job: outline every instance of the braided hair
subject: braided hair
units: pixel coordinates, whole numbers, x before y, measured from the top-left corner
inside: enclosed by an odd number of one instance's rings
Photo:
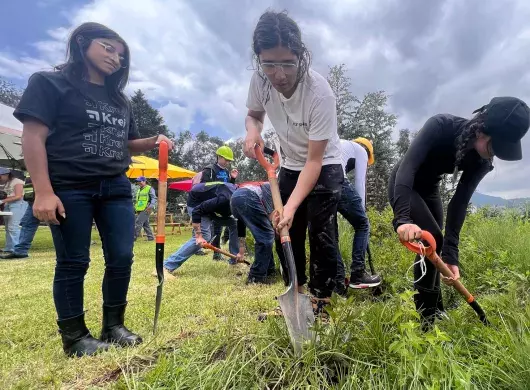
[[[483,115],[484,111],[482,110],[472,119],[471,119],[460,135],[455,139],[456,153],[455,165],[454,168],[452,181],[455,185],[458,178],[459,167],[468,151],[472,149],[473,142],[477,137],[477,132],[484,132],[484,120]],[[489,163],[491,168],[493,167],[492,163],[494,162],[490,158]]]

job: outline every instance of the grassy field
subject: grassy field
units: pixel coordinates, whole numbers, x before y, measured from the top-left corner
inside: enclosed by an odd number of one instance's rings
[[[140,241],[136,247],[126,324],[144,337],[144,345],[131,349],[115,349],[95,357],[73,359],[64,357],[55,322],[55,314],[51,292],[54,267],[54,256],[49,230],[40,229],[29,260],[0,261],[0,389],[62,388],[203,389],[327,389],[370,389],[528,389],[530,381],[530,266],[528,260],[530,249],[530,224],[509,216],[487,219],[478,215],[470,217],[463,232],[461,250],[463,282],[478,298],[493,325],[488,328],[482,326],[468,306],[451,290],[443,288],[450,319],[439,322],[433,330],[425,334],[419,332],[409,284],[411,256],[396,240],[391,230],[389,213],[371,213],[372,231],[371,244],[375,267],[385,278],[385,295],[376,299],[365,291],[350,292],[349,300],[335,298],[330,313],[330,324],[316,324],[317,344],[309,343],[301,357],[293,357],[285,325],[281,319],[273,318],[261,323],[256,320],[259,313],[274,308],[277,304],[274,298],[285,289],[280,282],[268,287],[245,285],[247,266],[230,267],[227,263],[212,262],[211,255],[193,257],[177,272],[177,280],[165,284],[158,335],[152,335],[156,279],[150,275],[154,267],[154,244]],[[85,281],[85,302],[87,324],[95,336],[99,334],[101,318],[101,283],[103,271],[102,253],[98,242],[93,246],[92,263]],[[341,251],[349,258],[351,231],[341,224]],[[166,253],[175,249],[190,235],[188,230],[182,236],[168,236]]]

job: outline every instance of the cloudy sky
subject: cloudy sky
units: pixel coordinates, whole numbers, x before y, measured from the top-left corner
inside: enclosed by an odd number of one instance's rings
[[[226,139],[244,134],[245,96],[251,74],[251,34],[260,14],[269,6],[279,10],[286,9],[301,26],[304,38],[313,55],[315,70],[325,74],[330,65],[346,63],[352,80],[352,91],[360,97],[367,92],[382,89],[392,95],[389,110],[399,115],[398,128],[419,129],[429,116],[444,112],[465,116],[497,95],[512,95],[530,101],[530,2],[522,0],[437,0],[288,0],[266,3],[247,0],[94,0],[20,0],[3,2],[0,29],[0,75],[23,87],[32,72],[49,68],[63,59],[66,38],[74,26],[86,21],[102,22],[115,30],[129,43],[132,53],[131,81],[127,91],[142,89],[154,105],[160,109],[167,123],[174,132],[189,128],[195,132],[202,129]],[[519,163],[496,163],[496,169],[479,185],[480,192],[507,197],[530,196],[530,135],[524,140],[525,158]]]

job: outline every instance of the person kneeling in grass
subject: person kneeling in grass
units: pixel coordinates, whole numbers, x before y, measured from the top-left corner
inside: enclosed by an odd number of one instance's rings
[[[267,284],[276,273],[273,254],[272,250],[275,239],[275,234],[271,220],[271,216],[274,211],[270,186],[269,183],[243,185],[233,193],[231,201],[231,207],[233,215],[238,220],[238,234],[240,241],[240,250],[239,257],[243,257],[244,253],[246,232],[246,227],[249,228],[255,240],[255,244],[254,249],[255,257],[248,276],[247,284],[256,283]]]
[[[495,155],[502,160],[513,161],[522,160],[521,138],[527,133],[530,122],[530,110],[526,103],[514,97],[495,97],[486,105],[476,110],[476,114],[471,120],[447,114],[439,114],[428,119],[411,144],[405,155],[393,170],[389,181],[388,196],[394,212],[393,224],[401,241],[413,241],[421,238],[422,228],[431,233],[436,241],[437,254],[442,253],[442,257],[456,279],[460,278],[458,253],[459,237],[471,196],[480,182],[493,168],[492,162]],[[440,283],[440,274],[430,261],[426,261],[426,273],[417,255],[414,270],[415,288],[418,292],[415,296],[416,309],[420,312],[423,328],[428,329],[437,316],[444,316]],[[445,235],[442,234],[443,210],[439,187],[443,174],[453,173],[453,183],[461,170],[462,173],[447,209]],[[453,279],[441,277],[445,284],[452,284]]]
[[[164,262],[164,274],[167,279],[174,279],[173,272],[177,269],[187,260],[201,249],[203,244],[207,242],[211,239],[211,231],[212,221],[215,220],[219,225],[228,227],[230,231],[229,247],[230,253],[237,256],[239,252],[239,243],[237,237],[237,224],[236,219],[232,217],[232,212],[230,206],[230,200],[237,187],[235,184],[218,182],[210,182],[208,183],[201,183],[194,185],[189,193],[187,204],[188,212],[192,219],[193,232],[192,237],[174,253],[167,258]],[[236,264],[236,260],[231,260],[229,264]],[[152,275],[156,277],[156,270]]]

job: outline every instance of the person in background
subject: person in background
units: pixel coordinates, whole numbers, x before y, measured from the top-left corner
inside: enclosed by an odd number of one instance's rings
[[[143,176],[139,176],[136,180],[139,184],[139,188],[136,195],[136,202],[135,209],[136,213],[135,232],[135,241],[140,235],[142,227],[146,234],[148,241],[153,241],[154,237],[149,220],[151,212],[155,208],[157,199],[154,188],[147,184],[147,179]]]
[[[14,250],[19,241],[20,231],[20,223],[24,215],[27,205],[27,204],[23,199],[23,193],[24,181],[21,180],[13,176],[13,172],[7,168],[0,167],[0,182],[3,186],[3,190],[6,194],[6,199],[0,200],[0,204],[4,206],[4,211],[12,213],[13,214],[4,216],[5,230],[6,239],[3,254],[8,255],[14,253]]]
[[[83,23],[72,32],[67,45],[67,60],[52,71],[44,71],[33,74],[13,115],[23,123],[22,146],[26,166],[32,179],[35,190],[34,214],[39,220],[50,224],[56,253],[56,263],[53,287],[53,296],[58,318],[57,323],[61,335],[64,352],[69,356],[91,355],[109,348],[111,343],[124,348],[142,343],[142,338],[128,329],[124,323],[133,257],[135,215],[130,182],[126,176],[132,154],[139,154],[155,148],[161,142],[166,142],[171,150],[174,143],[163,135],[140,139],[130,101],[123,92],[128,80],[130,65],[130,53],[127,43],[116,32],[99,23]],[[102,283],[102,327],[99,340],[92,336],[85,323],[84,296],[84,281],[90,262],[90,244],[94,219],[101,238],[105,267]]]
[[[422,230],[428,231],[436,239],[436,250],[453,274],[455,279],[460,278],[459,263],[459,236],[466,217],[467,208],[472,195],[480,182],[493,168],[493,157],[508,161],[517,161],[522,159],[522,151],[521,140],[527,132],[530,125],[530,109],[524,101],[514,97],[494,97],[489,103],[474,111],[475,117],[468,119],[448,114],[438,114],[428,119],[422,128],[413,139],[405,155],[394,167],[389,180],[388,195],[394,214],[393,225],[401,241],[413,241],[421,238]],[[430,261],[421,262],[418,255],[414,267],[414,287],[417,292],[414,296],[416,308],[420,315],[423,330],[429,329],[437,317],[445,317],[440,282],[440,274]],[[458,182],[454,194],[447,207],[445,234],[442,234],[443,208],[440,192],[440,182],[444,174],[453,173],[453,183]],[[443,283],[452,284],[454,279],[442,277]]]
[[[172,273],[177,269],[200,249],[202,244],[208,242],[211,237],[212,220],[217,220],[221,226],[227,226],[230,230],[230,253],[237,256],[239,252],[239,245],[237,237],[237,220],[233,218],[230,206],[230,200],[236,188],[236,184],[219,182],[197,183],[189,193],[187,204],[189,214],[192,219],[192,223],[193,229],[192,238],[185,243],[175,252],[168,257],[164,262],[164,273],[168,280],[176,278]],[[152,276],[157,276],[155,269]]]
[[[275,239],[275,234],[271,220],[274,209],[271,191],[269,183],[240,186],[233,194],[230,202],[233,215],[237,220],[239,243],[239,252],[238,257],[243,258],[245,253],[246,226],[250,229],[255,241],[254,250],[255,258],[248,275],[247,284],[268,284],[276,273],[273,255],[273,246]]]
[[[235,183],[238,176],[238,170],[236,169],[228,170],[229,164],[234,159],[234,155],[232,149],[224,144],[216,150],[216,163],[210,165],[202,170],[200,180],[201,183],[214,182],[226,182]],[[212,230],[214,238],[211,244],[216,247],[220,247],[221,239],[223,235],[223,228],[217,221],[213,220],[213,225]],[[221,254],[214,252],[212,259],[218,261],[223,260],[223,256]],[[230,260],[230,264],[234,264],[234,260]]]
[[[14,247],[14,252],[3,255],[0,255],[0,259],[20,259],[27,258],[34,238],[40,224],[40,222],[33,214],[34,192],[33,185],[30,177],[27,177],[25,181],[23,190],[24,194],[23,199],[27,202],[27,206],[23,216],[20,222],[21,230],[20,229],[19,241]]]
[[[342,165],[345,177],[342,187],[341,198],[338,205],[338,212],[347,220],[354,230],[352,253],[351,273],[349,283],[349,287],[354,289],[375,287],[381,284],[380,276],[367,274],[365,267],[365,256],[369,240],[369,231],[370,227],[365,205],[366,193],[365,189],[367,166],[374,163],[374,154],[372,142],[365,138],[357,138],[353,141],[347,140],[340,140]],[[337,284],[336,291],[342,295],[346,292],[344,284],[345,276],[345,268],[339,249],[337,261]],[[353,170],[355,174],[353,185],[348,179],[347,174]],[[338,241],[339,233],[337,228],[337,243]]]

